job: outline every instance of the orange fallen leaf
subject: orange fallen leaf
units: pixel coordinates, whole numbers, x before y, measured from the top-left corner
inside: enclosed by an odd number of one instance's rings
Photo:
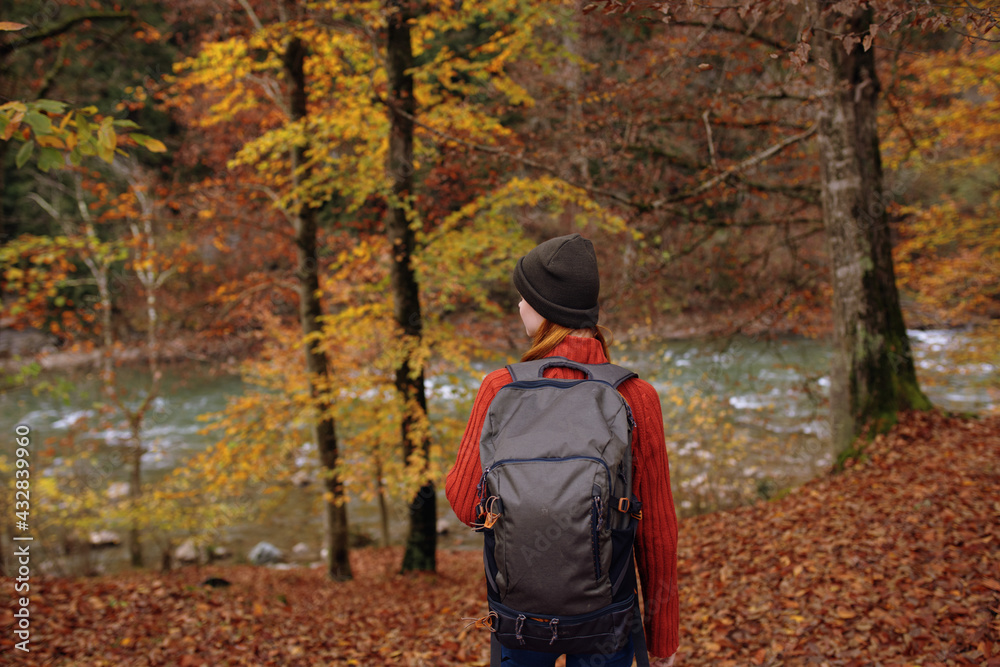
[[[990,578],[982,580],[982,584],[988,588],[1000,592],[1000,581]]]

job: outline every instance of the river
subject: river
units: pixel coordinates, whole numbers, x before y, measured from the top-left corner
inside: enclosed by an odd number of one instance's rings
[[[675,501],[680,515],[690,515],[768,498],[830,469],[835,457],[828,443],[827,395],[830,354],[828,342],[801,338],[765,339],[738,337],[725,340],[653,341],[614,348],[614,361],[633,369],[655,386],[661,396]],[[205,434],[198,416],[222,410],[228,400],[247,390],[239,376],[221,374],[207,366],[192,363],[167,367],[159,395],[154,402],[143,437],[149,449],[142,459],[144,474],[154,480],[215,441],[217,436]],[[39,394],[24,388],[0,393],[0,424],[12,443],[15,425],[26,424],[32,429],[35,452],[32,475],[45,475],[64,462],[58,447],[38,446],[76,431],[76,441],[112,453],[128,434],[120,427],[98,426],[99,383],[94,373],[75,372],[45,379],[55,386],[64,385],[66,392],[48,390]],[[998,367],[987,363],[955,365],[946,353],[966,343],[962,333],[953,331],[910,331],[922,387],[935,405],[956,412],[984,412],[998,409]],[[251,545],[260,540],[270,541],[288,553],[297,542],[307,545],[311,557],[317,559],[324,529],[318,502],[318,485],[285,488],[281,508],[249,524],[232,525],[213,539],[242,559]],[[431,414],[469,410],[467,405],[456,405],[454,395],[473,392],[481,377],[458,380],[429,379]],[[347,508],[354,531],[376,538],[379,534],[379,515],[375,504],[352,499]],[[478,537],[460,526],[442,496],[438,512],[451,527],[442,538],[443,546],[470,547],[480,544]],[[392,540],[402,542],[406,528],[405,504],[396,499],[390,506]],[[125,470],[112,468],[100,481],[112,495],[122,492]],[[123,562],[124,548],[103,551],[98,567],[112,570]],[[122,370],[125,385],[144,386],[141,370]]]

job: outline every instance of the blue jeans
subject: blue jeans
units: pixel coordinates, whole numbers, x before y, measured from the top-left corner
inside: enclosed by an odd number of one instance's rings
[[[567,655],[566,667],[632,667],[634,652],[631,637],[625,648],[613,654],[583,654]],[[553,667],[559,655],[526,650],[501,648],[501,663],[503,667]]]

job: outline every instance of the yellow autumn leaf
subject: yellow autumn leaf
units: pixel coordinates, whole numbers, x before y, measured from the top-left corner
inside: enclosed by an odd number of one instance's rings
[[[37,135],[35,138],[37,144],[42,147],[48,147],[62,149],[67,149],[67,144],[60,137],[53,135]],[[67,136],[73,136],[72,134]]]

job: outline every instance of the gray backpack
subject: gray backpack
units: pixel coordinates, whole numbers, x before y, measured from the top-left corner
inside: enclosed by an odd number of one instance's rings
[[[632,494],[631,432],[635,424],[630,408],[616,387],[636,374],[612,364],[584,365],[560,356],[507,366],[514,381],[500,389],[492,401],[481,433],[480,450],[483,473],[478,488],[479,529],[484,533],[484,557],[493,644],[493,665],[499,664],[499,643],[510,648],[565,654],[610,654],[622,649],[631,635],[640,666],[648,663],[637,598],[633,543],[641,507]],[[586,373],[586,379],[561,380],[542,377],[544,369],[554,366],[573,368]]]

